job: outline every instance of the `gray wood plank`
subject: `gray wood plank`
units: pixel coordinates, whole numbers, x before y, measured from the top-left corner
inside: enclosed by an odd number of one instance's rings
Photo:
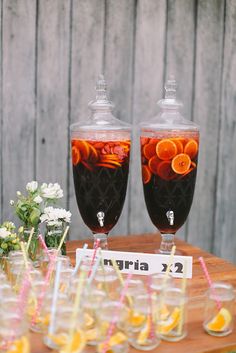
[[[37,64],[37,122],[36,139],[37,143],[36,152],[36,171],[37,179],[42,182],[58,182],[64,190],[65,197],[63,198],[62,205],[66,207],[67,181],[68,145],[68,96],[69,74],[70,27],[70,2],[62,0],[53,1],[41,0],[39,4],[38,29]]]
[[[2,117],[2,36],[0,36],[0,81],[1,82],[0,87],[0,224],[2,223],[3,219],[2,220],[3,212],[3,202],[2,198],[3,182],[2,183],[3,176],[2,171],[3,173],[3,162],[2,158],[3,158],[2,139],[3,136],[2,131],[3,120]],[[0,2],[0,28],[2,28],[2,0]]]
[[[3,92],[2,112],[3,110],[2,145],[3,168],[2,172],[3,194],[3,219],[11,218],[12,210],[9,205],[9,200],[15,197],[15,191],[24,189],[26,183],[34,178],[34,173],[35,111],[35,37],[36,1],[32,0],[3,0],[3,31],[2,35],[3,41],[2,45],[3,61],[2,94]]]
[[[197,183],[191,215],[188,225],[188,241],[207,250],[211,250],[212,243],[214,235],[213,231],[215,202],[215,180],[217,173],[217,153],[219,124],[220,118],[219,112],[220,106],[220,97],[221,91],[220,84],[222,63],[222,59],[221,55],[223,46],[224,8],[224,2],[220,0],[213,0],[205,1],[199,0],[198,5],[197,32],[197,42],[195,82],[195,91],[193,117],[195,122],[199,124],[201,128],[200,143],[200,151],[198,169]]]
[[[133,140],[132,169],[130,175],[131,192],[130,195],[130,217],[129,232],[133,233],[148,232],[156,229],[152,224],[147,212],[144,200],[142,187],[141,168],[140,154],[139,135],[137,128],[138,123],[154,116],[157,112],[156,102],[162,97],[164,72],[165,48],[166,12],[166,1],[144,0],[138,2],[137,11],[135,50],[135,64],[134,87],[133,110],[133,123],[134,129]]]
[[[166,73],[166,80],[169,75],[174,75],[177,82],[177,97],[182,101],[184,105],[182,113],[187,119],[192,120],[192,108],[193,84],[195,46],[194,48],[195,40],[195,0],[181,0],[177,1],[173,0],[168,0],[168,11],[167,42],[166,65],[165,69]],[[183,239],[186,239],[187,235],[186,233],[187,223],[178,231],[177,236]]]
[[[222,105],[218,144],[219,148],[218,160],[217,179],[216,208],[214,247],[214,253],[236,263],[236,240],[235,236],[236,222],[235,212],[236,196],[236,189],[235,185],[236,173],[236,161],[235,157],[236,135],[235,131],[236,121],[235,111],[236,109],[236,84],[235,80],[236,74],[236,63],[235,61],[236,49],[235,45],[236,41],[236,5],[235,1],[226,1],[226,12],[225,35],[223,77],[222,86]]]
[[[116,0],[110,0],[106,2],[106,17],[105,40],[105,66],[104,70],[110,89],[110,96],[115,105],[114,115],[120,119],[127,122],[131,123],[132,103],[133,66],[134,42],[134,31],[135,9],[135,0],[121,0],[117,2]],[[129,188],[127,192],[125,204],[120,218],[117,224],[111,232],[111,235],[122,234],[127,234],[128,230],[129,206]]]
[[[72,45],[71,100],[71,123],[86,118],[90,113],[87,106],[89,101],[95,98],[95,92],[94,88],[98,76],[103,70],[104,29],[104,14],[105,10],[104,1],[98,0],[89,1],[83,0],[75,0],[73,4],[72,41]],[[91,236],[91,232],[84,224],[79,214],[78,208],[76,204],[74,188],[72,177],[71,165],[69,169],[70,174],[69,185],[69,207],[73,213],[71,232],[71,238],[75,239],[84,238]]]

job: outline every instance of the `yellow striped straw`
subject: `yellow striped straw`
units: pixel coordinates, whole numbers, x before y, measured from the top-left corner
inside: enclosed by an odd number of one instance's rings
[[[186,259],[184,263],[183,277],[181,283],[181,292],[184,296],[186,292],[187,280],[187,264]],[[185,303],[184,301],[181,305],[180,310],[180,318],[178,326],[178,334],[180,335],[182,331],[183,325],[183,316]]]
[[[31,229],[29,237],[27,242],[26,249],[26,253],[28,253],[30,245],[33,235],[34,231],[34,227],[31,228],[33,229]]]
[[[78,316],[79,308],[80,304],[81,294],[83,288],[85,276],[86,276],[85,271],[81,271],[80,276],[79,274],[79,279],[76,292],[76,295],[73,308],[73,312],[71,317],[70,324],[69,335],[67,345],[66,345],[64,353],[71,353],[71,348],[73,340],[73,337],[76,326],[76,321]]]
[[[124,288],[125,284],[123,277],[119,268],[115,259],[113,259],[111,260],[114,268],[117,274],[119,280],[122,287]],[[131,297],[129,296],[131,295],[126,294],[126,296],[130,306],[132,307],[133,306],[133,302]]]
[[[60,252],[61,248],[66,237],[69,230],[69,226],[67,226],[62,237],[59,245],[57,249],[57,254]]]

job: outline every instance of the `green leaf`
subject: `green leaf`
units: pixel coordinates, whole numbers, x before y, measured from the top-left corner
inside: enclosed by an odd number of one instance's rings
[[[30,222],[30,223],[34,226],[38,225],[39,221],[40,214],[40,210],[36,208],[35,207],[31,213],[30,214],[30,218],[29,216]]]

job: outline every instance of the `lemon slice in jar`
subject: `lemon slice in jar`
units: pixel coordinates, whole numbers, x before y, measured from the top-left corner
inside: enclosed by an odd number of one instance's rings
[[[12,346],[8,349],[6,353],[30,353],[30,348],[29,341],[27,337],[23,336],[22,338],[13,342]]]
[[[223,331],[228,327],[232,320],[232,317],[230,313],[227,309],[222,307],[215,317],[206,325],[207,329],[211,331],[219,332]]]
[[[178,325],[180,318],[180,308],[176,307],[171,314],[165,321],[161,322],[158,328],[158,333],[163,334],[167,334],[174,329]]]

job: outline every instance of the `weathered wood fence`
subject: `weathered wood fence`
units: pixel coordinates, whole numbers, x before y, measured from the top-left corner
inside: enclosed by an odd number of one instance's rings
[[[69,124],[88,115],[87,103],[94,97],[94,84],[99,73],[104,72],[110,86],[110,95],[116,106],[115,112],[118,117],[133,124],[134,129],[140,121],[157,113],[156,101],[163,95],[163,84],[168,73],[174,73],[179,83],[179,97],[185,102],[184,115],[201,125],[201,143],[198,179],[193,206],[187,224],[179,234],[190,242],[236,262],[236,217],[235,213],[236,197],[236,128],[236,0],[56,0],[0,0],[0,80],[1,132],[0,137],[1,219],[9,218],[11,213],[9,201],[30,180],[59,182],[65,191],[64,205],[70,208],[74,214],[70,238],[82,238],[88,236],[89,232],[79,217],[74,195],[69,154]],[[134,133],[133,152],[129,186],[125,207],[119,222],[112,234],[149,232],[154,230],[145,208],[141,186],[140,165],[137,134]]]

